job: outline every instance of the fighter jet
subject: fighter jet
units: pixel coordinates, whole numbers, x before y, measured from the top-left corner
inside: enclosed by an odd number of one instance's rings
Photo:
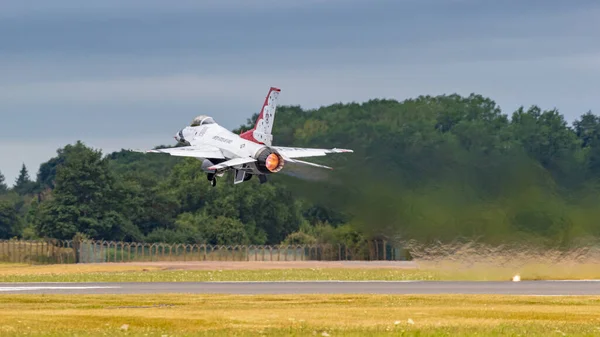
[[[296,159],[308,157],[324,156],[330,153],[342,153],[353,152],[352,150],[335,148],[331,149],[287,147],[273,145],[272,131],[280,88],[271,87],[266,97],[261,111],[256,121],[254,128],[238,135],[217,124],[212,117],[205,115],[196,116],[190,125],[178,131],[174,138],[178,142],[177,147],[148,150],[147,153],[166,153],[171,155],[196,158],[202,161],[202,170],[207,173],[207,179],[211,182],[212,186],[216,186],[216,177],[221,177],[228,171],[233,170],[234,184],[238,184],[249,180],[256,175],[261,184],[267,182],[267,176],[281,171],[286,163],[293,163],[331,169],[330,167]]]

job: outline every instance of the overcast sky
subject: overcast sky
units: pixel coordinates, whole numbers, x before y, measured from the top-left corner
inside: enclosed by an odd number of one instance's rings
[[[0,9],[0,170],[12,184],[23,161],[34,177],[41,163],[55,155],[56,149],[79,139],[106,152],[127,148],[149,149],[158,144],[170,144],[174,133],[200,113],[212,115],[216,121],[229,128],[237,127],[259,109],[270,86],[281,87],[280,103],[312,108],[337,102],[364,101],[375,97],[401,100],[423,94],[478,93],[494,99],[507,114],[520,106],[540,105],[544,109],[557,108],[571,121],[586,111],[600,112],[600,46],[597,35],[600,30],[600,5],[597,1],[519,0],[204,0],[155,1],[1,0]]]

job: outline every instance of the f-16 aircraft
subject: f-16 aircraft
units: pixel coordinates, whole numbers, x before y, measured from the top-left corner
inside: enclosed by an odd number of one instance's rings
[[[329,153],[337,153],[354,152],[348,149],[328,149],[285,147],[272,145],[273,140],[272,131],[280,88],[271,87],[253,129],[247,131],[237,135],[216,123],[212,117],[205,115],[196,116],[190,125],[180,130],[174,137],[178,143],[179,147],[158,149],[146,151],[152,153],[167,153],[173,156],[180,156],[197,158],[202,161],[202,170],[207,173],[207,179],[211,182],[212,186],[216,186],[216,177],[222,177],[228,170],[234,170],[234,185],[250,180],[256,174],[261,184],[267,182],[267,175],[278,173],[282,170],[286,162],[331,169],[330,167],[296,159],[305,157],[324,156]]]

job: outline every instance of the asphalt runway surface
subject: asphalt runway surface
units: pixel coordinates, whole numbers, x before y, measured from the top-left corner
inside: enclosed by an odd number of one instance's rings
[[[79,283],[0,283],[0,294],[147,294],[170,293],[215,294],[331,294],[480,294],[555,296],[568,295],[600,295],[600,282],[594,281],[523,281],[519,282],[451,281],[367,281],[360,282],[343,281],[308,281],[304,282],[185,282]]]

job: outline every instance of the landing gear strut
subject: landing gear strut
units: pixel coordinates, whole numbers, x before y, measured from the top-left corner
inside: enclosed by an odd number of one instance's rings
[[[208,179],[211,183],[211,186],[214,187],[216,186],[216,177],[214,173],[208,173],[207,176],[207,181]]]

